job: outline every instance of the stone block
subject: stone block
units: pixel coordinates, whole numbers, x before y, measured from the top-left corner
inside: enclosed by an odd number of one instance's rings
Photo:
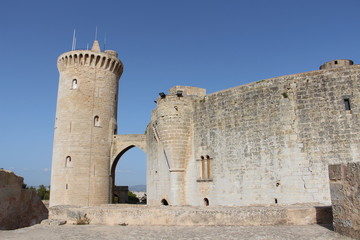
[[[360,223],[360,216],[358,213],[358,209],[360,209],[359,193],[360,177],[360,162],[354,163],[340,164],[329,166],[330,189],[333,213],[333,223],[335,231],[347,236],[355,238],[360,240],[360,227],[358,223]]]
[[[341,164],[338,164],[334,165],[329,165],[328,169],[329,171],[329,179],[333,181],[341,180],[343,177],[343,166]]]
[[[330,190],[332,201],[340,201],[344,200],[344,198],[343,185],[340,183],[333,183],[331,184],[330,185]]]

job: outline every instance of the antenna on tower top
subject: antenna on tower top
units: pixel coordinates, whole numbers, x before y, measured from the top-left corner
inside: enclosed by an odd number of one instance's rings
[[[97,40],[98,27],[96,25],[95,36],[95,40]]]
[[[106,48],[106,33],[105,31],[104,42],[104,51]]]
[[[74,51],[76,47],[76,31],[74,28],[73,36],[72,47],[72,51]]]

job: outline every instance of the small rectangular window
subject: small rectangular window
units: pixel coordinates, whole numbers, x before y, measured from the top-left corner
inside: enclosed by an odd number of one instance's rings
[[[350,101],[350,99],[346,98],[348,99],[344,99],[345,109],[346,110],[351,110]]]

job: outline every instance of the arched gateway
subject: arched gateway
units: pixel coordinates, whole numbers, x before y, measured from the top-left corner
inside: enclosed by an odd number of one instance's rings
[[[114,195],[115,185],[115,172],[117,164],[122,155],[130,149],[134,147],[138,147],[146,153],[146,136],[143,134],[129,134],[127,135],[114,135],[114,138],[112,144],[110,163],[109,162],[111,176],[110,174],[110,199],[112,200]]]

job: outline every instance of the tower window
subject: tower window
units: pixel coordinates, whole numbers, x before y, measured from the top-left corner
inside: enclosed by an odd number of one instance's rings
[[[65,167],[71,167],[72,163],[71,161],[72,161],[70,156],[67,156],[65,162]]]
[[[349,98],[345,98],[344,100],[345,110],[351,110],[350,99]]]
[[[162,199],[161,202],[161,204],[166,206],[169,205],[166,199]]]
[[[207,168],[206,166],[207,170],[207,179],[211,179],[210,170],[210,158],[207,154],[206,159],[206,164]]]
[[[95,127],[99,127],[100,125],[100,120],[99,116],[95,116],[94,119],[94,125]]]
[[[333,62],[336,64],[338,64],[338,61]]]
[[[205,206],[209,206],[209,202],[208,198],[204,198],[204,204]]]
[[[77,89],[78,88],[78,84],[77,79],[73,79],[72,82],[72,89]]]
[[[201,179],[206,179],[205,172],[205,167],[206,169],[204,158],[204,156],[201,156]]]
[[[198,181],[211,181],[211,162],[212,158],[208,155],[204,156],[201,156],[200,159],[196,160],[200,162],[200,179],[199,177]]]

